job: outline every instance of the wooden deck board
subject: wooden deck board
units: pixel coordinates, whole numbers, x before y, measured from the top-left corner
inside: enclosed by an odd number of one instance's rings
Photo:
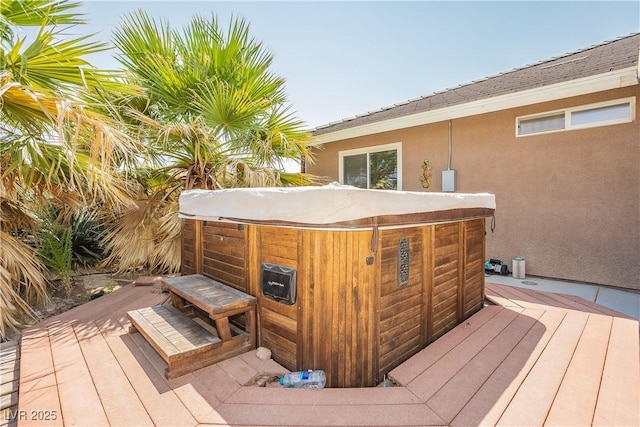
[[[485,288],[485,296],[489,302],[490,302],[501,307],[510,308],[524,308],[516,302],[509,299],[508,296],[503,295],[504,292],[502,288],[498,288],[498,287],[487,284]]]
[[[446,357],[441,359],[435,363],[413,381],[405,386],[417,396],[426,401],[432,397],[447,381],[455,375],[481,351],[487,343],[494,338],[500,333],[518,316],[517,312],[510,310],[503,310],[472,335],[473,339],[466,339],[449,352]]]
[[[58,387],[52,356],[50,342],[48,335],[42,336],[42,330],[29,336],[24,334],[21,343],[21,350],[19,397],[18,406],[19,410],[28,415],[35,411],[48,411],[55,416],[56,420],[39,420],[29,417],[18,419],[18,426],[63,426],[63,415],[61,411]]]
[[[4,383],[13,381],[17,379],[17,375],[19,372],[19,359],[15,359],[8,361],[3,362],[0,366],[0,384],[4,384]]]
[[[20,347],[17,340],[0,343],[0,427],[13,427],[17,426],[18,411],[17,413],[19,382]]]
[[[462,325],[459,325],[447,334],[429,345],[429,352],[420,352],[410,358],[410,363],[403,363],[388,374],[397,384],[404,385],[408,384],[428,369],[467,337],[483,326],[488,321],[499,313],[505,309],[497,306],[489,306],[479,312]]]
[[[190,373],[175,379],[167,380],[164,377],[167,366],[167,364],[144,338],[137,334],[129,335],[148,360],[156,372],[158,381],[164,381],[166,387],[171,388],[191,415],[196,419],[198,423],[209,423],[216,424],[221,422],[221,418],[214,410],[221,403],[212,393],[217,388],[221,386],[220,382],[222,375],[215,376],[215,371],[220,369],[216,366],[210,366],[197,371],[197,374]],[[205,380],[213,376],[213,380],[204,387],[200,384],[202,379]]]
[[[622,425],[636,426],[640,425],[640,409],[638,408],[640,400],[640,373],[638,368],[639,362],[640,347],[637,339],[632,338],[638,335],[638,322],[630,319],[615,317],[612,324],[611,335],[604,367],[598,400],[594,416],[593,425],[599,426]]]
[[[566,315],[559,311],[546,311],[490,377],[477,391],[473,397],[451,422],[451,426],[487,425],[495,426],[516,393],[521,383],[525,380],[531,369],[535,364]]]
[[[522,292],[530,296],[539,300],[543,304],[549,307],[554,307],[567,310],[574,310],[588,313],[603,314],[611,314],[622,315],[621,313],[617,313],[601,305],[593,303],[582,298],[562,294],[547,292],[541,293],[541,292],[526,288],[519,288]]]
[[[51,350],[60,399],[62,411],[66,425],[77,425],[108,426],[109,422],[91,377],[81,349],[76,336],[72,328],[64,327],[60,329],[53,329],[50,336]]]
[[[545,305],[540,299],[525,292],[521,288],[511,287],[502,287],[499,293],[505,298],[509,300],[511,304],[515,304],[523,308],[544,308]]]
[[[196,421],[168,385],[162,375],[158,374],[150,365],[145,357],[139,350],[125,329],[111,322],[106,322],[98,325],[104,336],[108,346],[124,372],[154,425],[164,425],[191,426],[196,425]]]
[[[95,324],[91,323],[81,328],[76,328],[76,333],[81,348],[84,355],[94,384],[103,406],[109,422],[113,426],[149,426],[153,424],[145,409],[118,362],[112,353],[107,343]]]
[[[586,313],[574,312],[568,312],[563,321],[552,337],[544,351],[531,370],[500,419],[498,425],[512,426],[517,424],[524,425],[543,425],[575,349],[588,317]]]
[[[479,389],[527,334],[536,323],[538,318],[544,313],[540,310],[528,309],[519,315],[498,335],[492,340],[467,364],[427,401],[427,405],[448,422],[452,421]]]
[[[167,296],[149,287],[127,287],[92,302],[26,330],[22,337],[18,409],[57,411],[56,421],[20,420],[17,426],[89,424],[132,425],[345,425],[351,422],[366,425],[389,424],[411,426],[433,423],[453,426],[484,425],[640,425],[640,362],[640,337],[638,321],[572,296],[563,296],[488,284],[487,295],[503,306],[489,305],[392,371],[403,386],[392,389],[372,388],[309,390],[287,390],[241,387],[262,362],[253,362],[249,353],[167,381],[163,374],[167,365],[139,334],[128,335],[127,311],[166,302]],[[406,403],[385,396],[410,396]],[[90,401],[93,414],[84,414]]]
[[[564,295],[565,298],[575,301],[581,305],[592,309],[594,313],[598,313],[614,317],[620,317],[630,319],[634,320],[634,318],[626,314],[617,311],[605,306],[598,304],[595,302],[585,300],[577,296],[571,295]]]
[[[631,318],[630,316],[616,311],[591,301],[586,300],[580,297],[573,295],[544,292],[529,288],[503,286],[487,283],[486,288],[488,297],[497,303],[504,306],[516,306],[523,307],[532,304],[536,304],[548,308],[556,308],[568,310],[574,310],[618,317]]]
[[[81,305],[52,318],[46,320],[38,325],[40,327],[46,327],[53,323],[60,324],[72,324],[101,321],[110,319],[118,316],[132,309],[155,305],[164,302],[169,298],[167,294],[162,293],[159,287],[136,286],[131,284],[123,287],[117,291],[110,293]]]
[[[547,425],[590,425],[593,418],[608,344],[612,321],[611,317],[594,314],[591,314],[588,319],[558,392],[555,396],[550,412],[545,421]]]

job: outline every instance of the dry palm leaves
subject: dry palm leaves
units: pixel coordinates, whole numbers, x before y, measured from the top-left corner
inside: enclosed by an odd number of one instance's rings
[[[155,272],[177,272],[180,267],[180,221],[177,216],[177,202],[151,198],[139,202],[135,208],[128,209],[123,215],[118,218],[115,225],[107,234],[107,248],[112,254],[104,260],[104,265],[117,265],[121,271],[138,268],[142,265]]]
[[[46,289],[46,280],[43,273],[42,265],[38,262],[35,250],[4,231],[0,231],[0,340],[4,341],[10,336],[11,332],[16,332],[30,320],[36,320],[38,316],[31,306],[44,306],[48,301]]]

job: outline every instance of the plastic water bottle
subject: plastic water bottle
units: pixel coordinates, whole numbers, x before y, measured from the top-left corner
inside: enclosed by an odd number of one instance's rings
[[[326,376],[324,370],[310,370],[306,371],[300,371],[287,373],[280,378],[280,385],[291,388],[324,388],[326,383]]]

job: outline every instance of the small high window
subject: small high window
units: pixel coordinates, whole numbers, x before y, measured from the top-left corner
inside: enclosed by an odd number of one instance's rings
[[[519,127],[519,135],[526,135],[561,130],[565,128],[565,116],[563,112],[562,114],[557,114],[546,116],[520,120]]]
[[[603,103],[593,104],[572,108],[564,110],[517,118],[517,136],[524,136],[536,134],[593,127],[633,122],[635,105],[635,98],[627,98],[621,100],[611,101]]]
[[[388,189],[401,190],[401,143],[383,145],[359,149],[349,150],[339,152],[339,165],[340,182],[346,185],[350,185],[361,188],[376,189]]]

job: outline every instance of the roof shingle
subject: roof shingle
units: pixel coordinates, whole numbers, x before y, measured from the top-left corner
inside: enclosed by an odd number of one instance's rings
[[[313,135],[319,135],[432,110],[458,105],[470,102],[537,88],[581,78],[593,76],[638,65],[640,46],[640,33],[634,33],[616,39],[560,56],[552,58],[496,75],[424,96],[365,114],[320,126],[313,130]]]

